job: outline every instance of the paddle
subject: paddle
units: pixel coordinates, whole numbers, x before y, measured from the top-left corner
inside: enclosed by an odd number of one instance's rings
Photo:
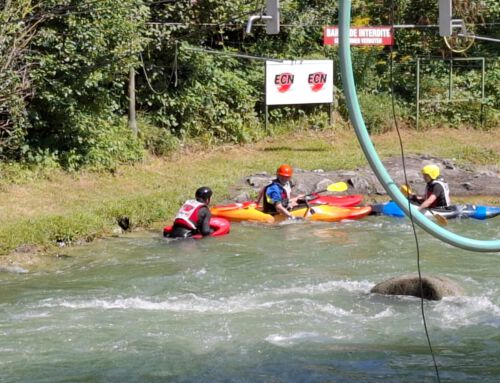
[[[436,220],[438,224],[442,226],[446,226],[448,224],[448,220],[443,216],[439,214],[435,213],[430,209],[427,209]],[[401,192],[408,198],[410,198],[413,193],[412,192],[411,188],[407,185],[401,185],[400,188]]]
[[[427,209],[433,216],[436,220],[438,224],[442,226],[446,226],[448,224],[448,220],[443,216],[439,214],[435,213],[430,209]]]
[[[328,185],[329,186],[325,189],[312,194],[317,194],[322,193],[327,191],[334,192],[342,192],[347,190],[349,188],[348,187],[347,183],[346,183],[342,181],[336,183]]]
[[[341,181],[336,183],[328,185],[327,188],[304,196],[304,199],[309,199],[307,198],[313,197],[321,193],[328,192],[326,191],[335,192],[341,192],[345,191],[349,188],[348,187],[347,183]]]
[[[329,191],[332,192],[341,192],[345,191],[349,188],[348,187],[347,183],[346,183],[342,181],[336,183],[328,185],[326,189],[321,190],[307,195],[304,198],[304,204],[305,202],[307,208],[304,214],[304,218],[307,216],[311,208],[308,202],[308,197],[314,196],[321,193]]]

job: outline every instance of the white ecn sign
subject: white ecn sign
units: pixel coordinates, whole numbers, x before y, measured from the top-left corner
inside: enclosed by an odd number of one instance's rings
[[[266,105],[318,104],[323,103],[333,103],[333,60],[298,60],[296,61],[285,61],[281,62],[273,61],[266,61]]]

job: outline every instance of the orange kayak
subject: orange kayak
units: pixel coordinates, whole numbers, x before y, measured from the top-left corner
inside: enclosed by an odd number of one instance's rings
[[[372,209],[370,206],[362,207],[342,207],[326,205],[316,205],[309,208],[302,208],[291,211],[291,214],[296,217],[303,217],[308,220],[316,221],[337,222],[346,219],[359,219],[369,215]]]

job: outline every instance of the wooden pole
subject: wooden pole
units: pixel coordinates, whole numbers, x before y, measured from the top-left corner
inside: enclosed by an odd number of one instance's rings
[[[129,112],[128,127],[132,130],[134,137],[137,137],[138,132],[136,116],[136,108],[135,85],[135,71],[133,67],[130,67],[129,74]]]

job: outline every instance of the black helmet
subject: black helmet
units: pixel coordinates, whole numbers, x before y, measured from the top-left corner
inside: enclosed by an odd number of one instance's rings
[[[208,201],[208,199],[210,199],[212,195],[212,191],[210,188],[206,187],[201,187],[197,189],[195,195],[196,199],[200,199],[204,201]]]

